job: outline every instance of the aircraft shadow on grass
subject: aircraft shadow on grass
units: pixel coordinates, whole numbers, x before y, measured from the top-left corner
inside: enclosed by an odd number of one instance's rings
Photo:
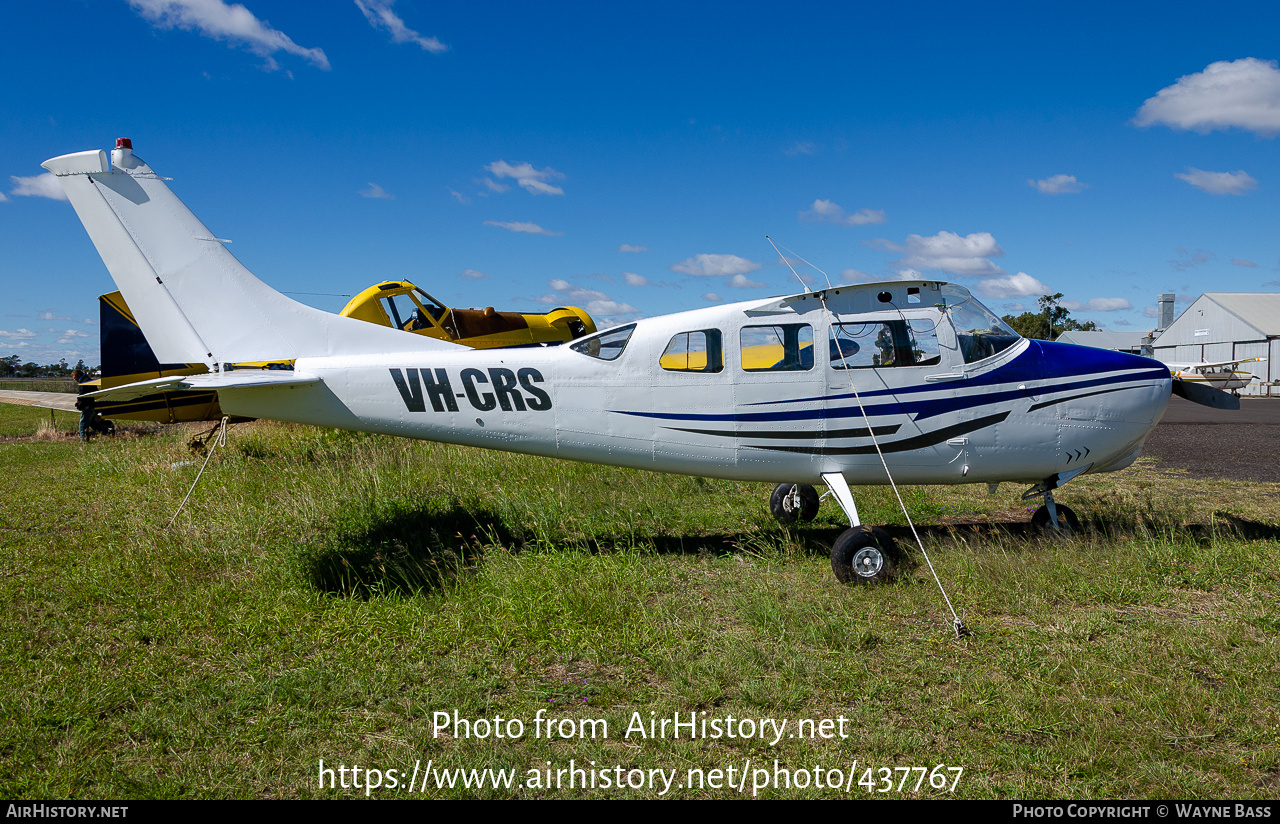
[[[446,509],[428,503],[376,519],[372,524],[340,532],[302,554],[301,567],[304,578],[319,591],[358,598],[435,592],[484,565],[484,555],[497,549],[520,552],[536,541],[528,530],[508,524],[500,513],[486,509],[470,509],[451,499]],[[1280,540],[1280,527],[1217,511],[1209,523],[1185,524],[1101,513],[1086,522],[1080,540],[1141,532],[1185,536],[1201,544],[1217,539]],[[648,536],[621,541],[567,540],[560,546],[596,554],[641,546],[647,551],[667,555],[750,555],[758,550],[759,535],[722,533],[691,536]],[[1047,537],[1044,529],[1030,522],[966,522],[942,525],[919,525],[916,530],[927,546],[939,546],[962,539],[969,545],[1024,546],[1029,549]],[[825,558],[843,530],[840,526],[806,528],[793,534],[802,552]],[[913,543],[909,528],[887,526],[886,530],[899,544]]]

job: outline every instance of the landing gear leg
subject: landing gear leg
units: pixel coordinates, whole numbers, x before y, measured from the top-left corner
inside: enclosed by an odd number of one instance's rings
[[[831,562],[834,575],[842,583],[874,584],[887,582],[893,578],[898,564],[903,560],[899,549],[891,537],[881,528],[862,525],[850,491],[844,477],[837,472],[822,475],[823,480],[851,522],[851,527],[838,537],[831,550]]]

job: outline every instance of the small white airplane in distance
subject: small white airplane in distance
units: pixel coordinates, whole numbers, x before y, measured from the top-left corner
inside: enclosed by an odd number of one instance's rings
[[[1154,360],[1105,350],[1022,339],[960,286],[928,280],[837,287],[638,320],[553,348],[474,349],[323,312],[284,297],[250,273],[121,139],[110,155],[100,149],[55,157],[42,165],[56,176],[160,361],[206,364],[210,374],[156,379],[95,393],[116,400],[159,391],[218,390],[225,413],[358,430],[589,462],[747,481],[780,481],[770,503],[780,521],[814,517],[820,500],[812,484],[826,485],[852,523],[831,549],[833,571],[841,581],[874,582],[891,578],[900,552],[885,531],[861,524],[849,485],[916,484],[1024,482],[1045,499],[1033,522],[1074,526],[1075,515],[1053,501],[1053,490],[1082,473],[1119,470],[1132,464],[1166,407],[1174,382],[1167,367]],[[238,363],[292,360],[293,371],[237,368]]]
[[[1245,359],[1208,363],[1167,363],[1173,377],[1187,383],[1211,386],[1219,390],[1236,392],[1248,386],[1257,376],[1247,371],[1236,369],[1242,363],[1265,362],[1267,358],[1255,357]]]

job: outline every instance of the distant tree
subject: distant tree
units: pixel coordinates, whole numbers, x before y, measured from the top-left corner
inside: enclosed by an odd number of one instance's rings
[[[1070,311],[1061,305],[1063,293],[1039,297],[1040,313],[1024,312],[1017,316],[1006,315],[1002,319],[1024,337],[1043,340],[1054,340],[1066,331],[1094,331],[1098,328],[1094,321],[1079,322],[1070,317]]]
[[[12,376],[20,369],[20,359],[16,354],[0,359],[0,375],[7,376]]]

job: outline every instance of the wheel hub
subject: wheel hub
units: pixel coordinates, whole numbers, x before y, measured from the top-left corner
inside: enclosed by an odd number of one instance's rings
[[[863,547],[856,552],[852,560],[852,567],[855,573],[861,577],[871,578],[880,573],[884,566],[884,557],[881,551],[875,547]]]

